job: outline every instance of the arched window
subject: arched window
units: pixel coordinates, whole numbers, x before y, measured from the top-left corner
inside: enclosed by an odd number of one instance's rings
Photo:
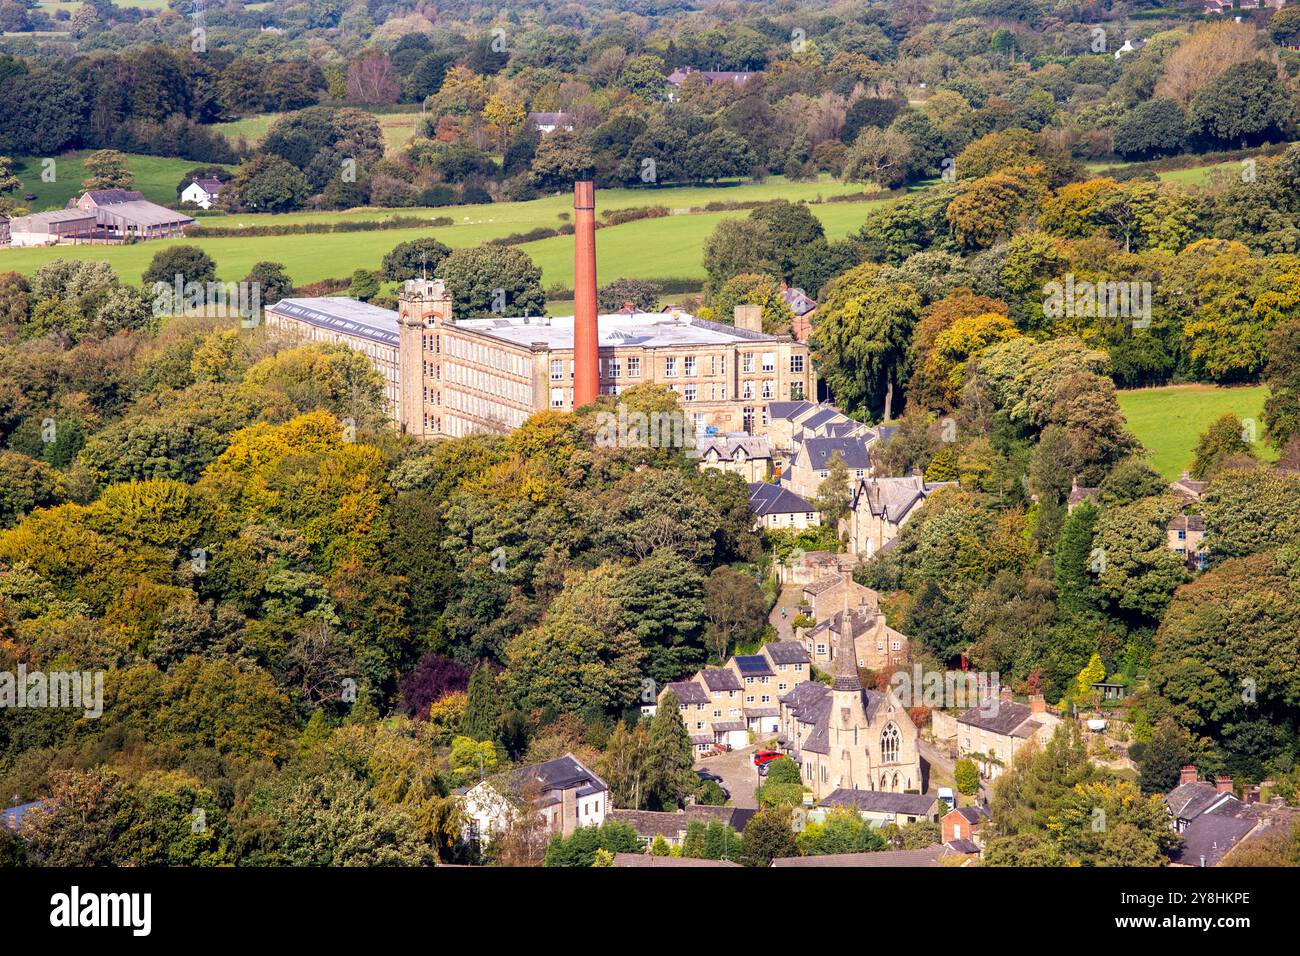
[[[898,761],[900,742],[900,733],[896,724],[890,723],[881,734],[881,744],[882,762],[891,763]]]

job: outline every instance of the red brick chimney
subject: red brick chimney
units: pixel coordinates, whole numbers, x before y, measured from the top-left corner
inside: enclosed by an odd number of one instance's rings
[[[1196,767],[1192,765],[1186,765],[1181,768],[1180,772],[1179,785],[1198,782],[1198,772]]]
[[[1032,714],[1046,714],[1046,709],[1045,698],[1042,694],[1029,695],[1028,701]]]
[[[598,351],[598,320],[597,316],[594,196],[594,183],[590,181],[576,181],[574,189],[575,228],[574,301],[574,384],[573,405],[575,409],[595,401],[599,393]]]
[[[1218,776],[1215,781],[1216,789],[1216,794],[1234,793],[1233,778],[1224,776]]]

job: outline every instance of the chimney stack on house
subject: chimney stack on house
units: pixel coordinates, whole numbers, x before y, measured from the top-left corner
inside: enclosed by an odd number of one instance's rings
[[[1198,772],[1196,767],[1192,765],[1186,765],[1181,768],[1179,782],[1180,785],[1197,782],[1198,778]]]
[[[1012,688],[1006,685],[1000,686],[999,697],[999,701],[1002,703],[1011,703],[1014,701]]]
[[[574,409],[594,402],[599,394],[597,293],[594,202],[594,183],[590,181],[576,181],[574,188],[575,233],[574,302],[574,382],[573,405]]]
[[[1040,694],[1029,695],[1028,701],[1032,714],[1046,714],[1046,707],[1044,695]]]
[[[1218,776],[1215,782],[1216,790],[1216,794],[1230,794],[1234,793],[1233,778],[1225,776]]]
[[[758,332],[762,332],[762,311],[761,306],[752,304],[739,304],[734,307],[733,316],[733,323],[735,328]]]

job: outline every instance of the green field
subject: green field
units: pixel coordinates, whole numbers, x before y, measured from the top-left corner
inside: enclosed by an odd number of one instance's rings
[[[1262,411],[1268,388],[1262,386],[1225,388],[1208,385],[1189,384],[1157,388],[1122,391],[1118,393],[1119,403],[1131,430],[1149,450],[1148,462],[1167,479],[1174,480],[1191,465],[1198,436],[1211,424],[1227,412],[1243,419],[1253,419],[1260,439],[1255,446],[1256,453],[1266,460],[1276,460],[1277,452],[1263,440]]]
[[[283,262],[297,284],[348,275],[358,268],[377,268],[383,255],[399,242],[430,234],[453,248],[470,246],[540,226],[560,227],[572,210],[572,196],[565,194],[524,202],[403,210],[351,210],[347,212],[239,215],[213,218],[214,225],[245,225],[391,218],[396,215],[452,218],[453,225],[358,232],[245,238],[198,238],[156,241],[120,246],[65,246],[0,250],[0,271],[16,270],[28,275],[55,258],[101,259],[110,263],[126,281],[136,281],[165,241],[181,241],[200,246],[215,258],[221,279],[238,281],[259,260]],[[722,218],[748,216],[746,209],[640,220],[599,230],[597,238],[601,282],[620,277],[700,279],[704,276],[701,249],[707,236]],[[826,196],[851,194],[861,189],[831,181],[796,183],[776,179],[760,184],[643,190],[613,189],[598,193],[599,210],[658,205],[684,211],[717,200],[744,202],[782,197],[813,202]],[[545,287],[572,287],[572,237],[562,236],[521,245],[542,269]],[[857,228],[876,201],[855,203],[818,203],[812,207],[834,239]],[[173,188],[184,168],[170,181]]]
[[[17,161],[25,165],[18,172],[21,185],[14,196],[32,212],[61,208],[81,193],[81,185],[87,174],[82,161],[89,150],[56,156],[53,170],[55,182],[42,182],[43,160],[39,157],[19,157]],[[128,154],[127,163],[135,178],[134,188],[151,201],[172,207],[177,203],[176,186],[189,170],[204,164],[189,160]],[[21,199],[28,194],[35,194],[38,198],[34,200]]]
[[[379,123],[388,153],[397,152],[414,134],[420,119],[417,107],[411,111],[393,112],[374,112]],[[242,136],[251,144],[255,145],[264,138],[273,122],[288,113],[264,113],[225,123],[215,124],[211,127],[214,131],[220,132],[232,139]]]
[[[1161,172],[1157,175],[1162,181],[1176,183],[1181,185],[1204,186],[1213,171],[1222,169],[1239,171],[1243,168],[1240,162],[1233,161],[1225,163]]]
[[[265,136],[272,122],[284,114],[276,113],[265,113],[242,118],[238,120],[222,123],[212,124],[211,129],[232,139],[242,136],[251,144],[255,144]]]

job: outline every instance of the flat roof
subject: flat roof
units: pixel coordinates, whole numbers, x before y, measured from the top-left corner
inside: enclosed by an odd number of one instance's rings
[[[394,346],[399,345],[398,316],[396,312],[346,297],[313,297],[309,298],[286,298],[268,307],[268,311],[345,334]]]
[[[702,319],[685,313],[620,313],[599,315],[598,322],[600,332],[599,343],[601,347],[669,347],[723,345],[745,342],[776,344],[784,339]],[[551,350],[573,349],[574,339],[574,316],[546,317],[488,318],[461,320],[454,323],[455,328],[475,331],[514,346],[529,347],[539,342]]]
[[[789,339],[736,328],[683,313],[621,313],[599,315],[599,345],[604,348],[638,346],[650,348],[725,345],[745,342],[774,345]],[[365,336],[396,345],[398,341],[398,313],[344,297],[285,299],[269,309],[274,312],[350,334]],[[451,322],[451,328],[477,333],[509,345],[527,349],[539,343],[550,350],[573,349],[574,316],[530,317],[468,319]]]

